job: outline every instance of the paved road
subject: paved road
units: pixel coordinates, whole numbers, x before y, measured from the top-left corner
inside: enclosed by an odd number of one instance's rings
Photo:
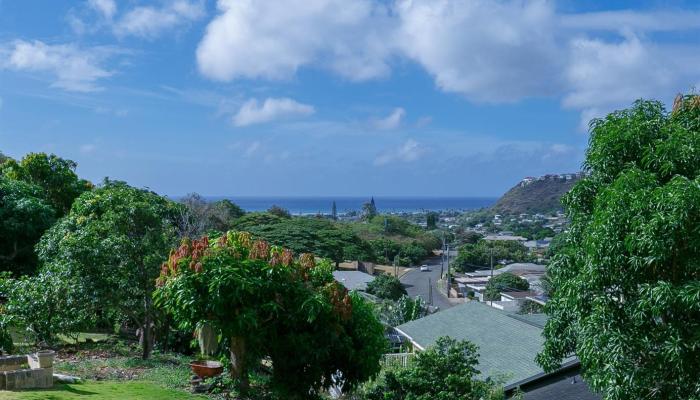
[[[409,296],[414,297],[419,296],[424,299],[427,303],[430,303],[430,299],[429,280],[432,287],[432,305],[439,307],[440,311],[446,309],[452,306],[443,292],[438,289],[437,282],[440,277],[440,257],[428,260],[426,264],[430,266],[431,270],[427,272],[422,272],[416,267],[402,276],[400,280],[405,286]]]

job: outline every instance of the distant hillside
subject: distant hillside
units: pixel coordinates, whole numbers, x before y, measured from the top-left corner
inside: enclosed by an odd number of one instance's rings
[[[538,213],[546,213],[563,209],[561,202],[561,197],[572,188],[573,185],[582,177],[581,173],[575,174],[546,175],[538,178],[532,177],[527,177],[503,195],[492,208],[494,212],[503,214]]]

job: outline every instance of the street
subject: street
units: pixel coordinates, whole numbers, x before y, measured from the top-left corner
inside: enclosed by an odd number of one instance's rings
[[[405,287],[410,297],[414,297],[419,296],[425,300],[430,305],[430,297],[429,280],[432,287],[432,305],[438,307],[441,311],[452,306],[443,292],[438,289],[437,283],[440,278],[441,267],[439,256],[426,261],[426,264],[430,266],[430,271],[421,272],[419,267],[416,267],[402,276],[400,280]]]

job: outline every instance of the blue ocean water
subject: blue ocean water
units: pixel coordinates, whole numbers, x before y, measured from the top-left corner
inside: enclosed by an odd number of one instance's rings
[[[253,197],[219,196],[217,197],[207,197],[207,200],[214,201],[226,198],[237,204],[246,211],[264,211],[275,205],[285,208],[293,214],[331,214],[332,201],[336,202],[338,214],[354,210],[358,211],[362,208],[362,204],[369,201],[369,197]],[[379,213],[408,213],[425,211],[470,210],[492,206],[498,198],[484,197],[374,197],[375,203]]]

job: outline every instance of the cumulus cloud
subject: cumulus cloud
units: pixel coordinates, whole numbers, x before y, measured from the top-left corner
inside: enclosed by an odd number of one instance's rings
[[[142,6],[137,7],[129,11],[125,14],[114,24],[113,29],[118,36],[126,36],[130,35],[148,38],[154,38],[161,34],[165,31],[181,25],[188,24],[201,18],[205,15],[204,4],[200,1],[196,1],[192,2],[183,0],[179,0],[174,2],[170,2],[166,5],[162,7]]]
[[[28,41],[19,40],[0,50],[0,54],[5,60],[0,62],[0,67],[13,70],[43,73],[51,77],[53,81],[52,86],[70,91],[89,92],[100,90],[98,81],[111,76],[112,72],[103,66],[104,62],[114,51],[107,48],[97,47],[83,49],[71,44],[62,44],[52,45],[37,41],[28,42]]]
[[[374,163],[377,166],[381,166],[396,162],[412,162],[419,159],[427,152],[427,148],[413,139],[409,139],[397,148],[386,151],[375,158]]]
[[[117,10],[117,6],[114,0],[88,0],[88,6],[92,9],[99,13],[103,18],[107,19],[111,19],[115,14]]]
[[[655,40],[654,32],[679,32],[696,34],[700,27],[700,13],[689,11],[631,11],[621,10],[590,13],[560,13],[550,1],[474,1],[440,0],[428,2],[408,0],[388,2],[360,0],[349,3],[339,0],[295,0],[291,2],[218,0],[218,16],[210,22],[197,50],[197,65],[203,75],[215,80],[228,81],[241,78],[288,79],[302,68],[324,68],[351,80],[382,78],[390,74],[393,63],[410,59],[430,74],[441,91],[457,93],[474,102],[502,103],[537,97],[561,98],[562,106],[580,111],[583,118],[626,105],[640,97],[667,97],[680,90],[686,90],[700,81],[696,66],[700,47],[696,44],[677,45],[671,40]]]
[[[369,0],[360,0],[349,2],[342,0],[241,1],[231,0],[220,0],[217,6],[220,13],[208,26],[204,37],[197,48],[197,60],[200,71],[207,77],[218,80],[229,80],[237,78],[256,78],[279,79],[291,77],[300,67],[315,64],[328,68],[345,77],[355,80],[372,78],[388,74],[389,68],[386,58],[389,54],[386,42],[390,33],[386,25],[389,20],[387,7]]]
[[[393,110],[389,115],[384,118],[379,119],[375,120],[373,125],[378,129],[383,130],[390,130],[398,128],[406,114],[403,108],[398,107]]]
[[[256,124],[270,122],[275,120],[297,116],[305,116],[313,114],[315,110],[313,106],[301,103],[289,98],[267,98],[261,105],[257,99],[251,99],[245,102],[234,116],[233,119],[234,125],[241,127]]]

